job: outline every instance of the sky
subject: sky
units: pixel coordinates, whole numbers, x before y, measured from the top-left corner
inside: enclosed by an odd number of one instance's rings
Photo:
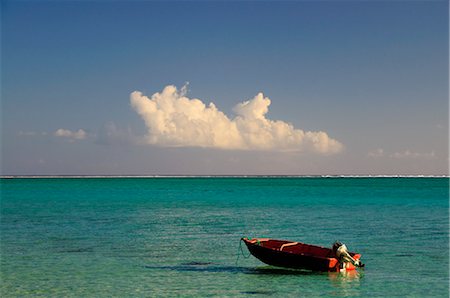
[[[1,2],[1,175],[448,175],[449,165],[449,9],[447,1],[103,1],[18,1],[6,0]]]

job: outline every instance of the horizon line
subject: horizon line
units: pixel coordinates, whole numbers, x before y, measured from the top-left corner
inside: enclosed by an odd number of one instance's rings
[[[287,174],[271,175],[261,174],[239,175],[226,174],[220,175],[144,175],[74,175],[66,175],[0,175],[0,179],[5,179],[24,178],[28,179],[37,178],[450,178],[450,175],[379,175],[291,175]]]

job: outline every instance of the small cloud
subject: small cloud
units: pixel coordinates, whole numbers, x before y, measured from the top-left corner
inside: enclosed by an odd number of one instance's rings
[[[436,157],[435,151],[432,151],[428,153],[423,153],[415,152],[409,149],[404,151],[392,153],[386,153],[383,148],[379,148],[368,152],[368,156],[372,158],[378,158],[385,157],[393,159],[435,159]]]
[[[383,157],[384,155],[384,150],[382,148],[378,148],[378,149],[370,151],[368,154],[369,157],[377,158],[379,157]]]
[[[429,153],[422,153],[414,152],[410,150],[406,150],[402,152],[396,152],[390,155],[389,156],[389,157],[397,159],[432,159],[436,158],[435,152],[433,151],[432,151]]]
[[[78,131],[73,131],[66,129],[64,129],[60,128],[54,132],[54,136],[68,138],[72,140],[81,140],[86,138],[87,136],[87,132],[82,129],[76,130]]]
[[[148,97],[137,91],[131,93],[130,98],[131,105],[144,121],[148,130],[148,134],[145,143],[168,147],[199,147],[232,150],[304,151],[310,151],[323,154],[334,154],[343,150],[343,145],[338,141],[329,137],[327,133],[322,131],[304,131],[295,127],[291,124],[280,120],[271,120],[265,117],[272,101],[262,93],[258,93],[253,99],[237,104],[233,109],[236,114],[235,118],[230,118],[221,111],[212,103],[206,105],[199,99],[191,99],[185,96],[188,88],[184,87],[179,92],[175,86],[169,85],[164,88],[162,92],[158,92]]]

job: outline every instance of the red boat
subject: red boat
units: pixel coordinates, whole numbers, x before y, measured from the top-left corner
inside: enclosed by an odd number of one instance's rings
[[[347,252],[345,245],[339,242],[334,243],[333,248],[328,248],[319,246],[283,240],[277,240],[265,238],[240,238],[244,242],[251,254],[263,262],[269,265],[280,267],[296,269],[303,269],[317,271],[348,271],[355,270],[355,268],[364,266],[359,260],[362,255],[352,252]]]

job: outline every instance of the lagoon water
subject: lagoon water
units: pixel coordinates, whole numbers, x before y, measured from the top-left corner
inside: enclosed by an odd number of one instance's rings
[[[1,179],[1,273],[0,296],[5,297],[31,296],[76,297],[275,297],[343,297],[347,296],[376,297],[449,297],[449,178],[353,178],[243,177],[181,178],[61,178]],[[324,273],[285,270],[266,266],[248,254],[244,244],[239,250],[239,240],[242,236],[287,239],[330,247],[336,239],[347,244],[350,250],[360,252],[366,268],[354,274]]]

